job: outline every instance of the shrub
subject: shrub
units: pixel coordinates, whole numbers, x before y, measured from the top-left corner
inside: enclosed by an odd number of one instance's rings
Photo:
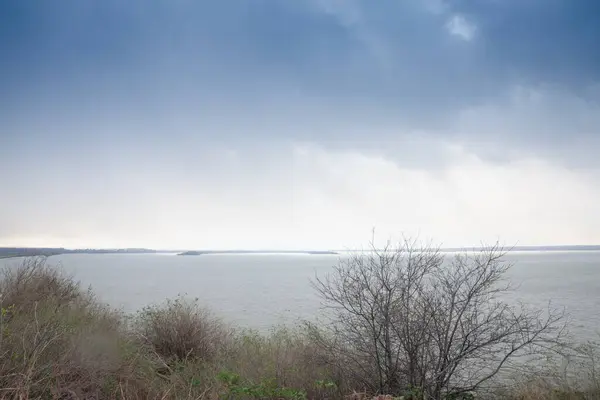
[[[93,303],[91,291],[83,291],[79,284],[61,270],[53,266],[47,265],[45,257],[26,258],[19,266],[5,267],[0,273],[0,300],[4,307],[12,307],[13,311],[31,312],[38,302],[52,302],[56,307],[70,306],[76,303],[80,305]]]
[[[70,391],[88,392],[94,389],[97,369],[112,368],[109,349],[105,347],[107,358],[89,357],[83,355],[92,348],[86,338],[96,329],[114,329],[118,323],[99,305],[93,304],[86,292],[80,290],[79,285],[59,270],[46,265],[45,258],[26,259],[20,266],[4,268],[0,274],[0,289],[2,297],[2,312],[0,318],[0,384],[4,389],[3,393],[16,397],[31,397],[57,395],[68,385]]]
[[[427,398],[438,400],[478,389],[486,384],[511,362],[522,356],[538,354],[557,342],[564,326],[562,313],[551,309],[547,311],[514,306],[503,300],[511,288],[505,277],[510,265],[503,260],[505,251],[497,245],[472,254],[459,255],[445,263],[446,259],[436,247],[420,246],[415,242],[407,240],[394,247],[390,244],[382,250],[372,245],[368,252],[340,260],[331,273],[314,281],[314,287],[330,311],[331,322],[327,327],[329,335],[317,335],[324,352],[329,352],[338,365],[351,379],[364,385],[370,392],[399,395],[407,388],[417,388]]]
[[[144,343],[150,345],[157,354],[169,363],[185,360],[202,360],[207,362],[214,360],[222,351],[226,350],[231,333],[224,323],[209,311],[198,304],[198,300],[188,300],[180,297],[174,300],[167,300],[164,305],[147,307],[140,311],[134,321],[134,329]]]
[[[142,349],[124,333],[121,315],[96,302],[90,292],[81,289],[78,283],[57,268],[47,265],[45,258],[27,259],[19,266],[5,268],[0,273],[1,308],[0,323],[0,398],[39,399],[114,398],[117,392],[141,393],[147,385],[141,383],[152,376],[151,358],[141,356]]]

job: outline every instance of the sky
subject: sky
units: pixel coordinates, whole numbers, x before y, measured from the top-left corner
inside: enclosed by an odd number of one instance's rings
[[[374,228],[377,238],[420,237],[451,247],[496,242],[524,245],[600,244],[600,23],[600,3],[596,0],[149,0],[31,0],[0,0],[0,246],[137,247],[168,249],[340,249],[366,245]]]

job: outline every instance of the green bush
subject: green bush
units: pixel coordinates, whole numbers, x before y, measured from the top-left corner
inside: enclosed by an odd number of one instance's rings
[[[218,378],[225,386],[225,391],[224,395],[225,399],[232,400],[257,399],[266,400],[270,399],[293,400],[306,400],[307,396],[305,391],[297,389],[285,387],[279,387],[274,380],[266,380],[256,383],[246,380],[242,380],[239,375],[224,371],[218,374]]]

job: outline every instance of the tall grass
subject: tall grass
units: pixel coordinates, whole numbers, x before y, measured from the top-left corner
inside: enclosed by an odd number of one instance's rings
[[[339,398],[347,384],[341,380],[337,369],[331,366],[323,356],[323,353],[308,333],[307,328],[299,327],[293,329],[286,327],[276,327],[267,335],[248,330],[237,332],[232,353],[225,366],[227,370],[236,371],[249,382],[267,382],[278,387],[295,388],[306,393],[307,398],[316,399]]]
[[[512,387],[505,391],[507,397],[522,400],[539,400],[543,399],[556,400],[600,400],[600,344],[592,340],[582,345],[572,345],[563,344],[559,352],[550,353],[545,362],[535,366],[529,366],[529,370],[520,370],[518,376],[514,376],[511,381]]]

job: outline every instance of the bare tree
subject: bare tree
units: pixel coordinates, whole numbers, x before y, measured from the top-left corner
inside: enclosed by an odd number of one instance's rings
[[[372,241],[369,250],[339,261],[330,274],[314,279],[313,284],[330,313],[326,331],[313,330],[320,344],[333,355],[328,359],[333,362],[357,384],[370,391],[385,394],[403,394],[408,388],[428,398],[439,399],[460,395],[475,390],[496,376],[510,362],[527,354],[534,354],[555,341],[561,332],[563,315],[552,310],[534,310],[507,302],[505,295],[512,288],[504,277],[510,265],[502,260],[506,252],[498,244],[469,254],[453,256],[441,253],[438,247],[416,245],[415,241],[405,240],[395,247],[389,243],[382,249],[377,249]]]

